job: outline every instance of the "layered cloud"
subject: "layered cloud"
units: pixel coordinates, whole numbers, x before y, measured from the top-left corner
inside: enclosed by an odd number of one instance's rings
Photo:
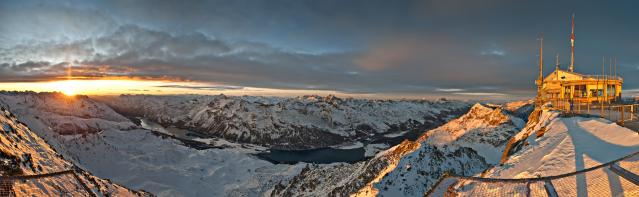
[[[566,18],[570,13],[570,3],[558,3],[557,7],[545,8],[551,14],[539,19],[535,10],[542,9],[535,3],[523,3],[529,7],[507,2],[486,2],[478,4],[454,1],[441,2],[419,1],[392,3],[385,1],[330,1],[268,2],[185,2],[170,1],[100,2],[72,1],[66,3],[7,1],[0,8],[0,82],[48,80],[71,76],[94,77],[128,77],[205,82],[224,85],[187,88],[216,90],[246,87],[309,90],[333,90],[349,93],[424,94],[468,96],[530,96],[534,90],[533,82],[536,70],[537,37],[541,31],[546,31],[547,60],[556,53],[567,54]],[[621,36],[639,33],[638,28],[628,28],[607,39],[596,36],[605,33],[593,27],[603,19],[614,22],[611,27],[637,22],[630,20],[619,24],[618,16],[613,13],[598,18],[587,15],[591,7],[579,6],[586,14],[578,13],[577,71],[597,74],[600,60],[602,55],[617,55],[620,60],[619,72],[627,76],[638,73],[636,65],[639,59],[631,53],[639,49]],[[639,85],[637,79],[626,77],[626,88]],[[550,27],[542,30],[536,26]]]
[[[484,77],[494,78],[499,76],[498,64],[490,64],[500,60],[493,57],[483,57],[470,53],[453,55],[465,45],[441,38],[436,41],[419,38],[394,39],[377,44],[369,50],[334,53],[323,53],[315,54],[284,50],[263,43],[243,41],[224,41],[199,33],[192,33],[176,35],[132,25],[121,26],[111,34],[69,42],[51,42],[22,45],[3,50],[3,59],[8,60],[2,67],[7,75],[3,80],[13,81],[17,77],[39,79],[50,77],[79,76],[124,76],[170,78],[178,80],[204,81],[243,86],[289,89],[313,89],[363,93],[378,92],[430,92],[440,86],[468,86],[467,83],[482,82]],[[458,68],[466,69],[469,73],[459,72],[439,65],[453,65]],[[502,83],[496,79],[490,85]]]

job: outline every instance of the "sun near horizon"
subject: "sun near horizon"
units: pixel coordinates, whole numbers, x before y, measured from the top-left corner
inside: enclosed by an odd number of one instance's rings
[[[72,81],[68,81],[61,89],[63,94],[67,96],[75,96],[76,94],[75,87],[76,82]]]

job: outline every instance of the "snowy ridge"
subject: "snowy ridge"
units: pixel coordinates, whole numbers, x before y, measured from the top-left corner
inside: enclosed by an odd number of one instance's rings
[[[474,149],[491,164],[496,164],[505,146],[505,142],[516,133],[523,125],[523,120],[506,113],[500,108],[492,109],[476,104],[467,114],[444,125],[432,131],[427,133],[426,143],[442,146],[449,144],[453,144]]]
[[[601,118],[573,116],[564,116],[555,111],[542,111],[536,124],[530,124],[516,137],[525,137],[521,144],[502,166],[495,167],[488,172],[486,177],[501,178],[525,178],[541,176],[548,176],[568,173],[605,163],[635,152],[639,150],[639,137],[636,132]],[[531,134],[526,135],[527,131]]]
[[[17,118],[7,110],[2,107],[0,118],[0,142],[0,174],[4,176],[25,175],[34,175],[58,172],[76,168],[74,164],[66,160],[51,147],[41,138],[33,132],[23,123],[19,122]],[[85,171],[80,170],[80,179],[96,191],[104,195],[129,196],[142,196],[149,195],[149,193],[133,191],[113,183],[108,180],[98,178]],[[45,184],[36,184],[29,186],[38,190],[42,195],[47,194],[51,195],[58,194],[59,188],[81,188],[81,183],[54,177],[47,180],[52,181]],[[24,189],[29,190],[29,188],[25,188],[21,186],[20,190],[14,190],[17,195],[32,195],[30,194],[22,194]],[[2,189],[7,189],[5,185]]]
[[[8,106],[13,113],[17,114],[28,122],[33,122],[28,119],[35,119],[39,122],[44,124],[42,128],[52,132],[65,135],[94,133],[106,128],[131,129],[136,125],[104,104],[95,101],[85,96],[79,96],[69,97],[59,93],[41,93],[25,92],[21,93],[11,92],[0,92],[0,100]],[[46,134],[41,131],[40,135]]]
[[[343,196],[347,195],[364,196],[382,195],[387,196],[421,196],[446,172],[451,172],[456,174],[473,175],[481,172],[497,162],[501,151],[505,146],[506,141],[519,130],[516,123],[522,121],[506,113],[499,107],[494,109],[477,104],[472,107],[468,113],[440,127],[426,132],[416,141],[405,141],[398,145],[380,153],[370,160],[350,165],[346,164],[338,164],[326,166],[310,166],[306,168],[287,185],[278,185],[272,194],[288,196]],[[492,156],[497,152],[497,156]]]
[[[352,143],[359,140],[380,138],[384,135],[409,131],[418,132],[438,126],[459,115],[469,108],[465,102],[443,100],[433,101],[416,100],[410,101],[343,99],[332,96],[325,97],[311,96],[292,98],[245,96],[238,97],[221,95],[213,96],[182,95],[174,96],[121,95],[123,96],[97,98],[122,114],[146,118],[166,126],[170,125],[199,132],[210,137],[221,137],[234,142],[249,143],[282,149],[306,149],[326,147]]]

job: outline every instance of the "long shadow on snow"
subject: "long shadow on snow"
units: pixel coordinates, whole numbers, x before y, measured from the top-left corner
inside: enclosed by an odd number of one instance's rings
[[[612,143],[605,141],[589,132],[577,123],[581,120],[577,118],[561,119],[561,121],[568,127],[567,131],[571,138],[575,149],[575,167],[577,171],[583,170],[585,166],[584,161],[584,155],[586,155],[590,158],[600,163],[605,163],[610,162],[609,158],[611,153],[616,153],[621,157],[639,150],[639,145],[631,146],[626,146]],[[582,197],[588,196],[586,178],[584,174],[578,174],[576,177],[576,184],[577,196]],[[605,172],[607,173],[612,196],[616,196],[618,194],[614,191],[621,188],[619,177],[606,169]],[[608,122],[601,119],[594,120],[603,123],[608,124]]]

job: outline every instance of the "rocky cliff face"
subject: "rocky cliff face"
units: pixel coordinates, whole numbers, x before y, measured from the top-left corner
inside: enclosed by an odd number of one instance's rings
[[[280,149],[305,149],[332,146],[360,140],[372,140],[383,137],[385,134],[419,132],[438,126],[464,113],[468,108],[468,103],[442,100],[436,101],[404,101],[343,99],[332,96],[325,97],[311,96],[288,98],[246,96],[238,97],[230,97],[222,95],[214,96],[164,96],[124,95],[117,97],[106,97],[98,98],[123,115],[144,117],[164,125],[170,125],[198,132],[208,137],[221,137],[234,142],[250,143]]]
[[[147,196],[151,194],[143,192],[133,191],[113,183],[108,180],[98,178],[83,170],[78,168],[72,163],[66,160],[59,154],[45,141],[29,129],[26,124],[20,122],[16,116],[10,112],[3,106],[0,112],[0,152],[0,175],[5,176],[28,175],[34,175],[51,173],[75,169],[80,180],[89,186],[93,191],[103,195],[112,196]],[[74,191],[78,188],[83,188],[80,182],[72,180],[72,176],[61,176],[59,177],[54,177],[31,180],[18,184],[3,181],[3,185],[0,189],[3,193],[8,191],[17,196],[26,195],[66,195],[60,191]]]
[[[446,172],[462,175],[473,175],[479,173],[497,163],[507,140],[519,130],[522,120],[507,113],[500,108],[490,108],[476,103],[468,113],[440,127],[426,132],[416,141],[406,141],[388,150],[378,153],[373,159],[353,164],[337,164],[325,166],[310,165],[297,176],[290,180],[275,187],[271,195],[300,196],[345,196],[349,195],[364,196],[370,196],[380,194],[384,196],[422,196]]]

